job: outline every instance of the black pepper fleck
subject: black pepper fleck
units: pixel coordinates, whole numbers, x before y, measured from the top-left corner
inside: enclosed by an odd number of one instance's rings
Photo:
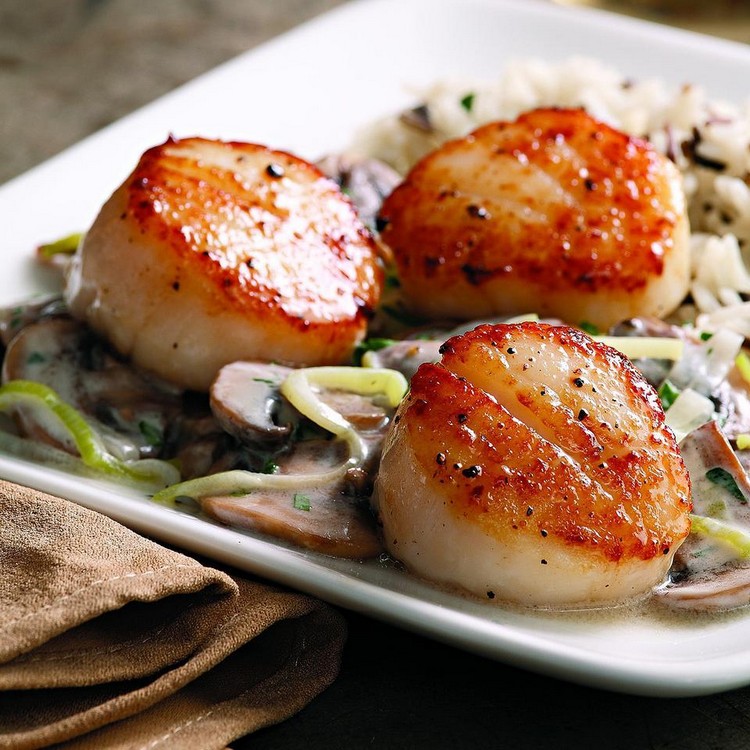
[[[375,227],[377,232],[382,233],[389,224],[391,220],[387,217],[382,216],[378,215],[375,220]]]
[[[467,208],[467,212],[471,217],[481,219],[486,219],[489,215],[487,210],[483,207],[471,204]]]
[[[507,349],[507,353],[512,355],[516,353],[516,349],[514,347],[510,347]]]
[[[446,454],[442,452],[439,452],[436,456],[436,463],[440,465],[444,465],[446,462]]]
[[[459,413],[457,416],[457,420],[459,424],[463,424],[467,421],[468,417],[467,415],[463,413]]]
[[[584,382],[583,378],[577,377],[573,380],[574,385],[579,388],[583,387],[584,383]]]
[[[495,598],[495,594],[494,591],[490,591],[492,590],[486,592],[488,593],[486,594],[488,599],[493,599]]]
[[[578,413],[577,417],[580,422],[589,416],[588,412],[584,409],[581,409]]]
[[[548,563],[546,559],[542,559],[541,562],[542,565],[547,565]]]
[[[280,178],[284,176],[284,168],[280,165],[275,163],[271,163],[267,165],[266,170],[267,175],[274,178]]]
[[[534,511],[533,512],[533,507],[529,506],[528,506],[526,510],[526,515],[527,517],[532,515]]]
[[[548,536],[548,532],[546,530],[542,529],[540,532],[541,536],[546,538]]]
[[[478,465],[473,465],[463,469],[462,473],[465,477],[470,478],[475,478],[482,475],[482,467]]]

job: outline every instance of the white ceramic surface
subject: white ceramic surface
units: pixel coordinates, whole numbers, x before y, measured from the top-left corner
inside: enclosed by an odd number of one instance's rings
[[[51,280],[32,266],[33,246],[87,226],[103,202],[134,165],[141,152],[171,134],[208,136],[260,142],[315,158],[346,143],[356,126],[411,102],[408,88],[451,74],[492,76],[510,58],[534,56],[557,61],[575,54],[599,57],[632,77],[659,76],[670,83],[696,82],[717,97],[740,101],[750,78],[750,51],[744,47],[606,14],[565,9],[535,0],[359,0],[228,63],[93,136],[0,189],[3,270],[0,276],[0,304],[10,304],[49,287]],[[66,497],[103,512],[139,530],[348,607],[501,661],[586,684],[629,692],[667,696],[704,694],[750,683],[750,613],[688,622],[647,614],[575,616],[526,613],[473,601],[437,590],[380,563],[354,563],[317,556],[231,530],[153,504],[119,489],[0,456],[0,476]]]

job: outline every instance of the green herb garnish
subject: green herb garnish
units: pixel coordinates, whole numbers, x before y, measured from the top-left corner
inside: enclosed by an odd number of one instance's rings
[[[665,410],[672,406],[672,405],[680,394],[680,390],[669,380],[665,380],[658,389],[658,394],[661,401],[662,405]]]
[[[731,474],[723,468],[715,467],[706,472],[706,478],[713,483],[725,489],[740,502],[744,504],[748,502]]]
[[[414,327],[425,324],[425,320],[422,318],[414,315],[400,308],[387,305],[382,305],[381,310],[391,318],[400,324],[411,327]]]
[[[138,427],[141,434],[150,446],[157,448],[161,447],[163,444],[163,434],[160,428],[153,424],[144,420],[143,420],[138,423]]]
[[[592,336],[599,335],[600,331],[598,327],[594,324],[588,321],[581,321],[578,327],[583,331]]]
[[[473,107],[474,101],[476,96],[474,92],[470,92],[460,99],[460,103],[463,109],[467,112],[471,112]]]
[[[265,462],[262,468],[262,473],[267,474],[275,474],[279,472],[279,467],[277,463],[273,459],[269,458]]]
[[[310,500],[309,496],[305,495],[301,493],[295,493],[293,499],[293,505],[295,509],[306,511],[310,511],[311,507]]]

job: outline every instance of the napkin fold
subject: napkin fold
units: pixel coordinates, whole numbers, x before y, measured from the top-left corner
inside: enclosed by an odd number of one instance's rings
[[[334,610],[311,598],[207,567],[195,560],[142,537],[106,517],[56,497],[0,481],[0,748],[40,748],[64,742],[64,748],[106,748],[151,750],[224,748],[232,740],[293,715],[331,683],[337,674],[345,636],[344,620]]]

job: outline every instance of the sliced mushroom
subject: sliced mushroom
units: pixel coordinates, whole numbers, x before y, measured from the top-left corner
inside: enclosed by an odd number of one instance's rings
[[[735,367],[730,373],[726,380],[716,389],[712,395],[718,417],[722,423],[722,431],[729,440],[736,440],[740,434],[750,433],[750,392],[747,384]]]
[[[201,500],[201,506],[208,515],[226,524],[255,530],[320,553],[341,557],[363,559],[374,557],[383,551],[373,518],[363,504],[346,495],[346,479],[326,487],[301,487],[295,491],[283,490],[261,490],[239,497],[209,497]]]
[[[12,340],[7,349],[2,370],[2,382],[20,379],[40,382],[55,390],[62,399],[87,415],[96,426],[113,452],[125,459],[159,456],[168,425],[179,414],[181,406],[181,392],[172,386],[140,373],[112,353],[106,345],[86,328],[68,317],[41,317],[38,321],[23,327]],[[17,411],[21,432],[70,451],[71,445],[61,441],[51,424],[40,421],[39,415],[25,409]]]
[[[223,428],[242,442],[253,444],[276,444],[288,438],[292,430],[291,421],[280,425],[277,421],[283,402],[279,392],[279,387],[291,369],[280,365],[251,362],[235,362],[222,368],[210,388],[210,402],[212,411]]]
[[[369,432],[380,429],[387,422],[390,411],[375,403],[372,398],[348,391],[334,390],[325,390],[320,395],[321,400],[326,403],[339,413],[360,432]]]
[[[674,565],[670,573],[670,581],[656,592],[664,602],[674,607],[707,610],[732,609],[750,604],[750,560],[739,558],[735,551],[722,542],[692,533],[676,553]],[[695,514],[728,521],[750,532],[750,481],[732,448],[716,423],[712,421],[691,432],[680,444],[681,454],[690,473]]]
[[[50,295],[27,303],[6,308],[0,309],[0,342],[7,346],[23,327],[46,318],[67,315],[67,308],[61,296],[57,295]]]
[[[690,335],[687,329],[670,323],[661,319],[644,317],[645,318],[632,318],[619,323],[610,329],[610,335],[617,336],[655,337],[668,338],[679,338],[683,340],[690,340]]]
[[[365,457],[358,465],[346,469],[346,461],[350,457],[348,440],[319,436],[314,428],[310,437],[289,444],[275,456],[276,473],[289,479],[285,489],[261,488],[242,496],[205,497],[198,500],[205,513],[224,523],[265,533],[302,547],[329,555],[361,559],[375,556],[383,551],[374,519],[368,508],[368,500],[381,451],[381,447],[393,410],[379,404],[377,399],[345,391],[324,389],[317,394],[321,400],[344,417],[354,428],[366,446]],[[337,477],[331,481],[317,479],[322,475],[333,473]],[[248,373],[247,369],[237,369],[241,373]],[[294,476],[300,477],[298,486]]]
[[[352,200],[362,221],[370,228],[376,228],[376,217],[384,199],[400,183],[402,178],[393,168],[381,161],[370,158],[360,158],[345,154],[333,154],[325,157],[316,163],[318,168],[328,176],[335,180],[342,189]]]

